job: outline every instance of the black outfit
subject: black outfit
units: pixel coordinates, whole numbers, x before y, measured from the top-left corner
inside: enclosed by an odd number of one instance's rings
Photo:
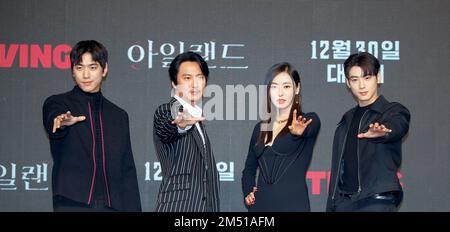
[[[58,196],[53,197],[53,206],[54,212],[116,212],[118,211],[113,208],[109,207],[105,200],[101,199],[94,198],[90,204],[83,203],[71,200],[62,196],[58,195]]]
[[[219,196],[219,177],[210,142],[203,124],[200,125],[205,141],[205,145],[195,124],[185,133],[179,133],[176,124],[170,124],[174,120],[171,109],[174,104],[180,104],[174,97],[169,103],[160,105],[155,112],[154,117],[154,132],[153,136],[157,157],[161,164],[163,179],[159,190],[156,209],[157,212],[218,212],[220,207]]]
[[[100,92],[91,94],[84,92],[76,85],[71,91],[47,98],[43,106],[43,123],[49,137],[51,150],[54,163],[52,173],[52,187],[54,199],[54,209],[57,211],[66,207],[77,207],[104,210],[131,211],[141,211],[141,206],[135,166],[131,147],[128,114],[123,110],[106,99]],[[67,112],[68,110],[75,116],[85,116],[86,119],[73,125],[58,129],[54,134],[52,130],[54,117]]]
[[[327,211],[395,211],[402,199],[403,193],[397,174],[401,161],[401,147],[402,139],[407,133],[409,129],[410,113],[403,105],[395,102],[389,102],[381,95],[376,101],[365,109],[357,106],[345,113],[337,127],[334,138],[329,193],[327,204]],[[353,137],[368,130],[370,124],[376,122],[382,124],[393,131],[383,137],[368,139],[354,139],[348,137]],[[359,120],[357,114],[362,114]],[[354,158],[355,154],[350,153],[356,153],[356,163]],[[355,131],[355,124],[358,126]]]
[[[357,145],[358,139],[357,137],[359,129],[359,124],[363,115],[370,107],[370,105],[363,107],[357,106],[353,117],[351,122],[347,137],[343,157],[343,163],[342,170],[343,168],[343,173],[340,180],[340,189],[349,193],[353,193],[358,191],[358,168]]]
[[[276,137],[271,147],[257,142],[260,132],[261,122],[257,124],[254,128],[249,147],[249,149],[242,176],[242,188],[244,199],[252,190],[256,186],[258,190],[255,194],[255,204],[250,206],[246,206],[250,212],[256,212],[269,211],[273,212],[288,211],[310,211],[310,205],[307,186],[305,178],[312,156],[313,149],[320,127],[320,120],[316,113],[301,114],[308,119],[312,119],[312,123],[307,127],[301,136],[297,136],[289,133]],[[256,172],[259,167],[259,174],[256,182]]]

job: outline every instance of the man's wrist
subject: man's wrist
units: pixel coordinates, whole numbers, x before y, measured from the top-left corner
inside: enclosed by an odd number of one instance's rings
[[[181,127],[177,125],[177,129],[180,134],[187,133],[187,132],[192,126],[193,125],[188,125],[184,128],[181,128]]]

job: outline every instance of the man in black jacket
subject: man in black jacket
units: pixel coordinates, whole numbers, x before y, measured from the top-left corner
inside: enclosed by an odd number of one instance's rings
[[[108,72],[107,51],[105,47],[96,41],[79,41],[73,48],[70,54],[72,73],[76,85],[71,91],[47,98],[43,106],[43,123],[50,140],[51,151],[54,163],[52,174],[53,206],[55,212],[68,211],[95,211],[99,212],[116,211],[141,211],[141,205],[135,166],[131,146],[128,113],[105,98],[101,92],[101,85]]]
[[[350,56],[344,63],[344,69],[346,77],[346,84],[356,101],[358,105],[345,113],[337,127],[334,138],[329,194],[327,204],[327,211],[346,212],[362,212],[366,211],[390,212],[397,211],[403,196],[402,188],[397,175],[401,162],[401,149],[402,139],[407,133],[409,128],[410,114],[407,108],[398,103],[388,101],[382,96],[378,96],[378,84],[381,76],[379,72],[380,66],[379,61],[371,53],[361,52]]]

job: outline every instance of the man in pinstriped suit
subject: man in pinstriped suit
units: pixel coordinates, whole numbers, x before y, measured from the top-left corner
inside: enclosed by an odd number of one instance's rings
[[[175,95],[169,102],[158,107],[154,115],[154,132],[153,136],[157,157],[161,164],[163,179],[159,190],[156,209],[157,212],[219,212],[219,177],[209,139],[203,125],[202,109],[197,105],[201,99],[208,79],[209,71],[207,64],[201,56],[193,52],[185,52],[177,56],[170,65],[169,72],[172,86],[175,91]]]

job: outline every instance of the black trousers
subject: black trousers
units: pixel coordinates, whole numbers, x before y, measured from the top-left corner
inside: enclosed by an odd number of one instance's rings
[[[53,206],[54,212],[117,212],[116,210],[107,206],[105,201],[103,200],[96,200],[94,199],[91,205],[88,205],[84,203],[74,201],[64,197],[60,196],[57,196],[53,198]]]
[[[391,195],[395,198],[387,197],[381,197],[373,196],[366,198],[358,200],[353,199],[351,195],[343,195],[339,194],[335,202],[335,211],[338,212],[398,212],[398,201],[401,200],[397,198],[400,196]],[[389,194],[386,196],[391,196]]]

